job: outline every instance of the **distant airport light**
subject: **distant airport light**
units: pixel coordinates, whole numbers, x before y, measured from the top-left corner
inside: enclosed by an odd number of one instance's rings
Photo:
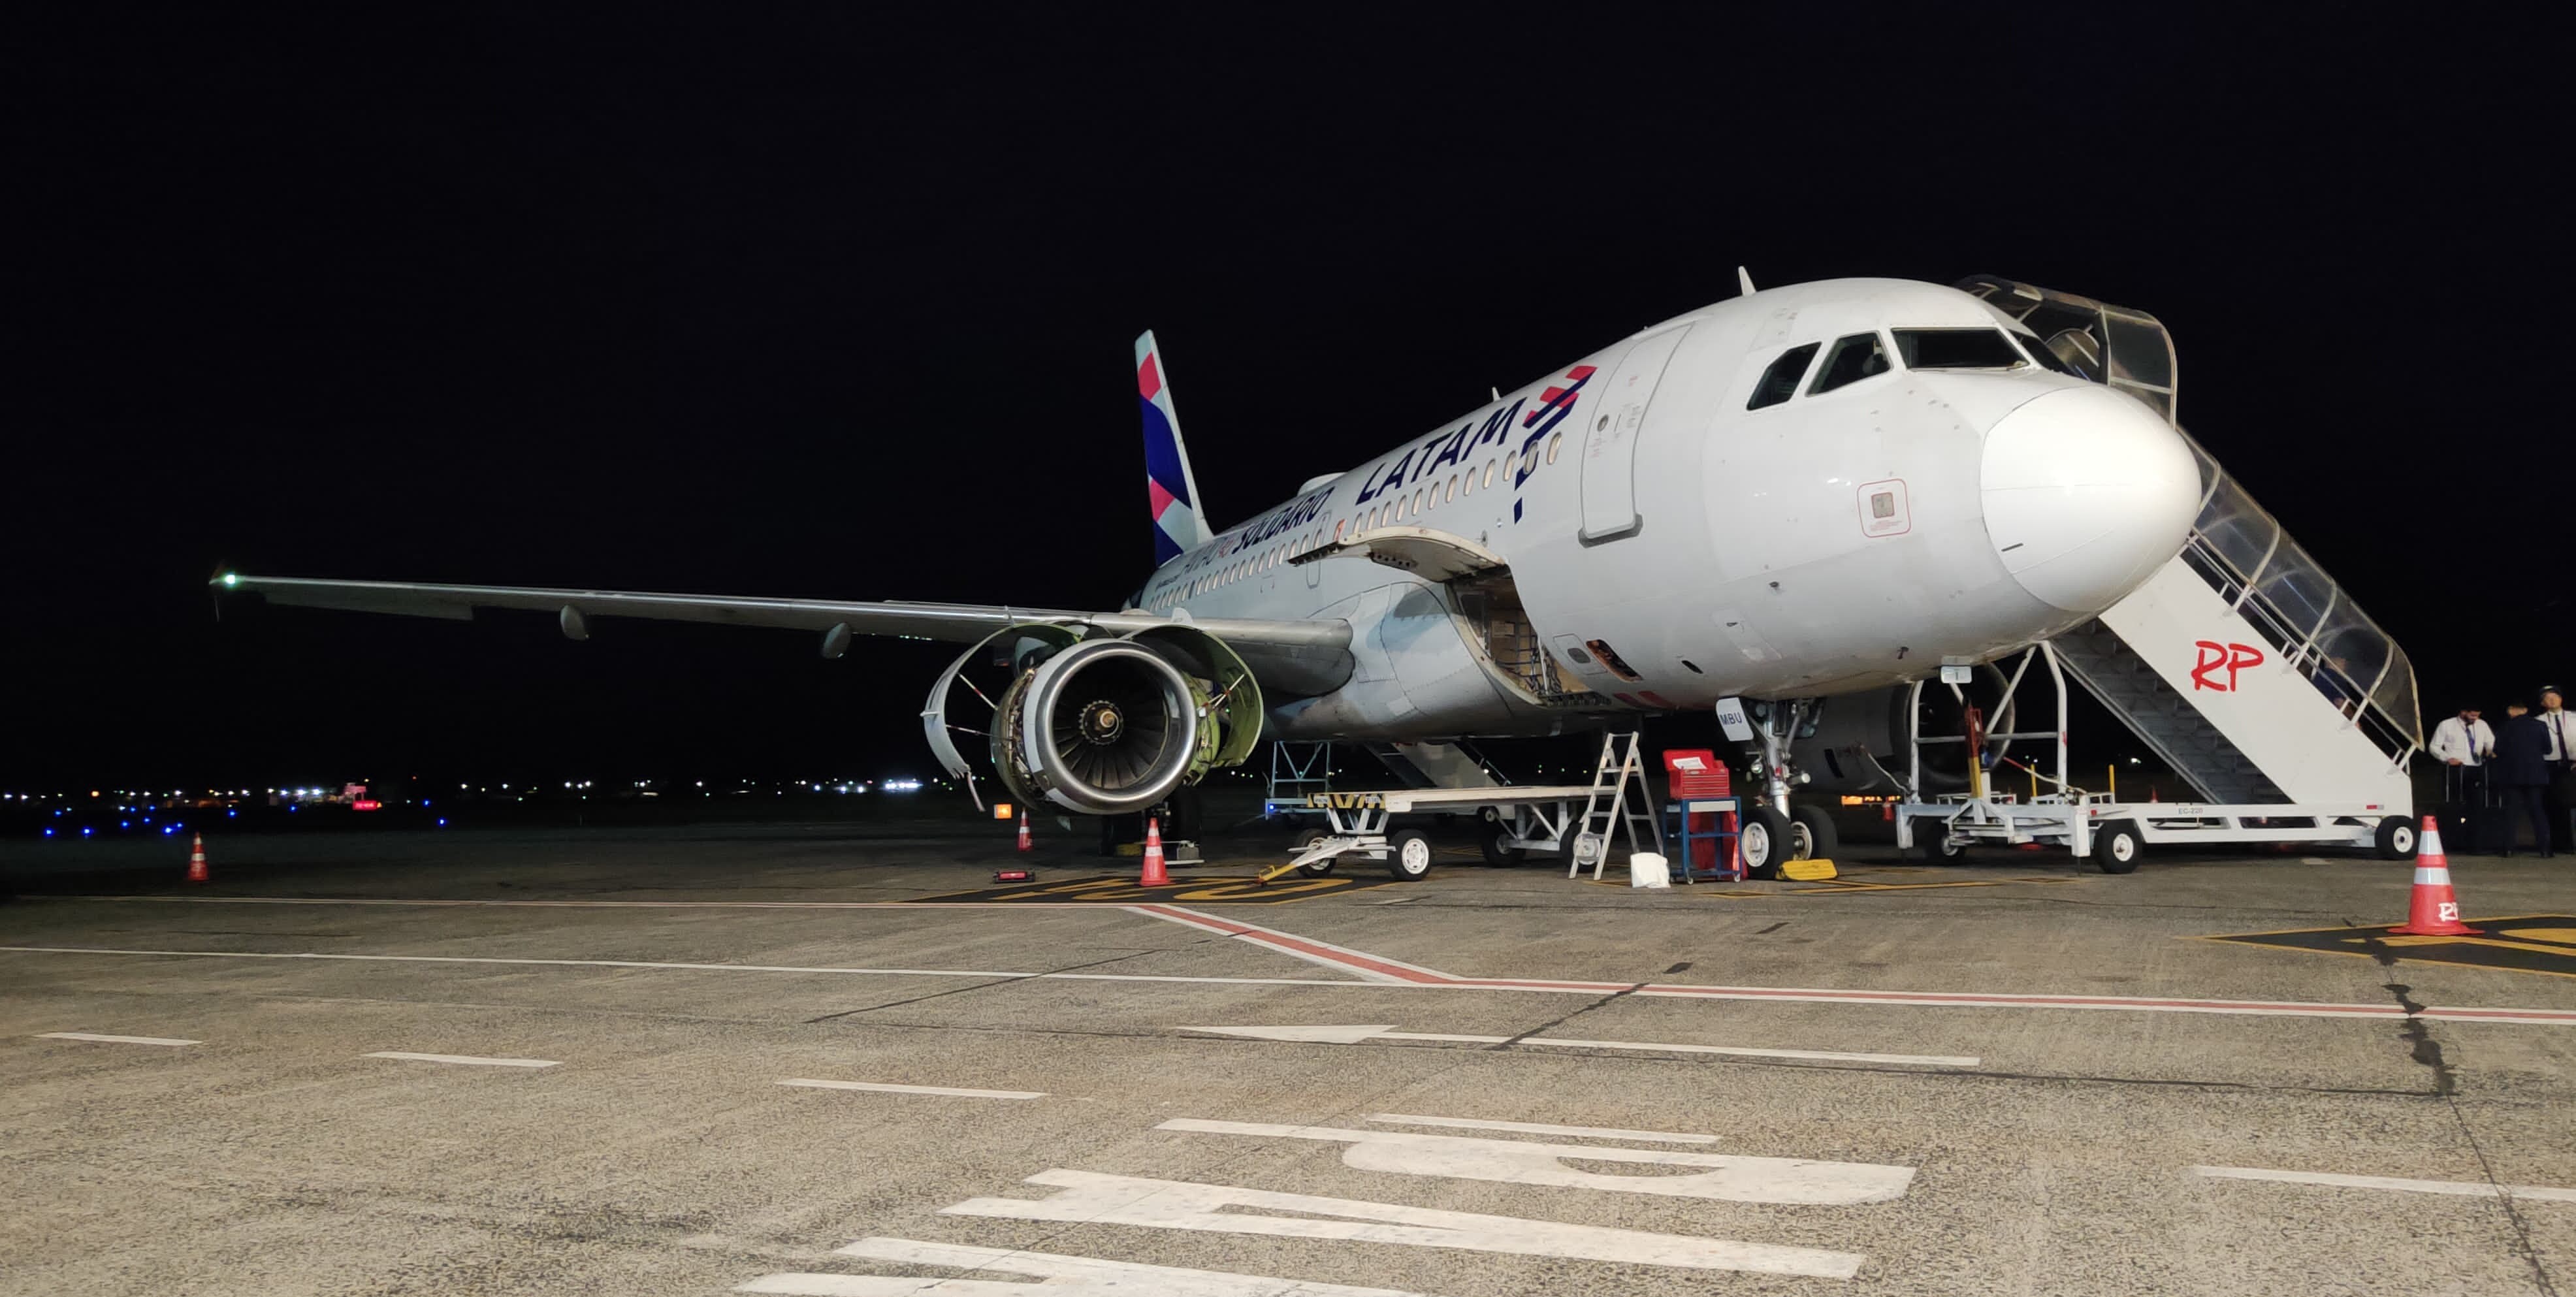
[[[370,799],[363,799],[352,802],[353,811],[374,811],[381,808],[381,802]]]

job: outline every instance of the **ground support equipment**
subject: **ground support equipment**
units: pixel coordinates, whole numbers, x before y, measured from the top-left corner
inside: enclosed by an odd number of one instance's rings
[[[1321,876],[1347,855],[1386,863],[1394,877],[1410,881],[1427,873],[1429,842],[1422,834],[1390,829],[1394,815],[1482,810],[1503,826],[1501,841],[1505,848],[1553,853],[1565,850],[1577,822],[1578,806],[1592,796],[1592,787],[1569,785],[1319,793],[1310,795],[1302,809],[1323,813],[1328,826],[1309,834],[1290,861],[1263,871],[1257,878],[1264,885],[1293,871]],[[1409,857],[1407,849],[1422,844]]]

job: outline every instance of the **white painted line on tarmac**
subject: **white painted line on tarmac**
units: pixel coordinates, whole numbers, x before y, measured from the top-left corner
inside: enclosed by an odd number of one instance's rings
[[[1372,1243],[1716,1270],[1738,1270],[1849,1279],[1867,1258],[1859,1254],[1554,1222],[1199,1183],[1142,1178],[1057,1168],[1029,1177],[1024,1183],[1056,1189],[1044,1199],[976,1198],[942,1209],[942,1215],[1096,1224],[1119,1224],[1164,1229]]]
[[[996,981],[1035,980],[1118,981],[1204,985],[1307,986],[1348,990],[1527,991],[1592,995],[1624,991],[1646,997],[1752,1000],[1889,1006],[2209,1013],[2280,1017],[2402,1020],[2409,1016],[2397,1005],[2163,999],[2132,997],[1847,990],[1814,988],[1555,982],[1496,979],[1361,981],[1322,979],[772,965],[612,960],[26,946],[0,946],[0,953],[19,953],[554,967],[904,977],[979,978]],[[2576,1010],[2432,1007],[2413,1015],[2427,1020],[2576,1027]]]
[[[194,1045],[202,1042],[196,1040],[77,1032],[49,1032],[39,1034],[40,1038],[107,1043],[115,1043],[173,1047]]]
[[[1525,1037],[1519,1043],[1530,1045],[1636,1051],[1696,1053],[1749,1057],[1933,1067],[1970,1068],[1978,1066],[1982,1059],[1971,1056],[1936,1056],[1700,1045],[1688,1044],[1600,1041],[1547,1037]]]
[[[782,1086],[1005,1100],[1032,1100],[1046,1097],[1046,1092],[1032,1092],[817,1079],[782,1079],[775,1083]]]
[[[1370,1114],[1362,1119],[1372,1123],[1489,1130],[1571,1137],[1693,1144],[1713,1144],[1719,1142],[1716,1135],[1697,1133],[1663,1132],[1505,1121],[1398,1114]]]
[[[1158,1130],[1345,1143],[1343,1163],[1358,1170],[1738,1202],[1804,1205],[1854,1205],[1902,1198],[1914,1175],[1912,1167],[1663,1149],[1651,1150],[1418,1133],[1179,1118],[1159,1123]],[[1563,1159],[1667,1168],[1697,1168],[1696,1174],[1643,1171],[1632,1174],[1611,1174],[1565,1166]]]
[[[732,1292],[815,1297],[903,1297],[908,1294],[931,1294],[1081,1297],[1355,1297],[1425,1297],[1416,1292],[1359,1287],[1016,1250],[869,1237],[835,1250],[835,1255],[905,1265],[954,1268],[969,1272],[1026,1275],[1040,1280],[1035,1285],[965,1277],[943,1280],[822,1273],[769,1275],[738,1286]]]
[[[2195,1166],[2190,1170],[2203,1177],[2393,1191],[2480,1197],[2505,1197],[2517,1200],[2576,1202],[2576,1189],[2539,1186],[2498,1185],[2487,1182],[2439,1181],[2239,1167]]]
[[[547,1068],[560,1065],[558,1061],[527,1058],[505,1058],[391,1051],[371,1052],[363,1057],[448,1064],[529,1068]]]

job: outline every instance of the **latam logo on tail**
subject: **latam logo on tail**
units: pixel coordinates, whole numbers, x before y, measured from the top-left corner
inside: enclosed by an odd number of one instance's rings
[[[1178,441],[1176,413],[1160,372],[1159,358],[1150,332],[1138,340],[1137,384],[1144,427],[1150,512],[1154,520],[1156,563],[1162,563],[1207,539],[1198,517],[1193,481]]]
[[[2240,643],[2196,640],[2197,660],[2190,674],[2194,691],[2235,692],[2238,687],[2238,674],[2242,669],[2258,665],[2264,660],[2264,655],[2258,648]],[[2223,680],[2213,677],[2222,670],[2224,674]]]

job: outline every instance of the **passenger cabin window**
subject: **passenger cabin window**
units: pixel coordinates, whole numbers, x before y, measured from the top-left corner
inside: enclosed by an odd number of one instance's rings
[[[1791,349],[1780,356],[1765,370],[1748,401],[1747,410],[1758,409],[1786,402],[1795,394],[1798,384],[1822,344],[1808,343]]]
[[[1893,331],[1898,350],[1909,369],[2005,369],[2030,363],[1999,329],[1985,328],[1958,329],[1897,329]]]
[[[1890,363],[1879,335],[1874,332],[1846,336],[1836,341],[1808,394],[1812,396],[1828,392],[1856,381],[1889,371]]]

